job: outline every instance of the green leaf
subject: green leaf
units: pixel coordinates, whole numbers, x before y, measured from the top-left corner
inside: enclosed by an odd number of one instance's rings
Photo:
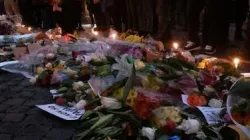
[[[123,91],[123,104],[125,104],[130,91],[133,87],[135,85],[136,77],[136,72],[135,67],[133,64],[132,72],[128,80],[127,81]]]
[[[90,110],[92,111],[89,110],[87,111],[85,111],[84,115],[81,116],[80,120],[82,121],[89,117],[90,115],[95,114],[95,111]]]
[[[67,87],[63,87],[57,90],[59,93],[63,93],[67,91],[69,89]]]

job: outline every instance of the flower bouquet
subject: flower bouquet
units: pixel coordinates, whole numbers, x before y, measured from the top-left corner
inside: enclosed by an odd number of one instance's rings
[[[250,138],[250,118],[249,120],[250,114],[250,104],[248,92],[250,83],[249,80],[249,78],[242,78],[234,84],[231,89],[229,93],[229,96],[227,100],[227,108],[230,115],[230,116],[236,125]]]

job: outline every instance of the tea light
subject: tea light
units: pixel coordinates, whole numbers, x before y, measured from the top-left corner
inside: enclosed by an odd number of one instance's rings
[[[233,61],[234,64],[236,69],[237,69],[240,62],[240,59],[238,58],[234,58]]]
[[[97,31],[93,31],[93,34],[97,36],[99,33]]]
[[[173,47],[176,51],[179,47],[179,44],[176,42],[173,43]]]
[[[111,36],[112,39],[115,40],[117,36],[117,34],[116,33],[112,33]]]

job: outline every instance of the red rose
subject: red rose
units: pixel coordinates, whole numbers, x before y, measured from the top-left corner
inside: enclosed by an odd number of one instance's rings
[[[59,96],[56,100],[56,104],[62,106],[66,103],[66,100],[64,98],[60,97]]]
[[[176,123],[172,121],[168,121],[164,127],[163,128],[163,132],[167,135],[173,132],[173,131],[176,127]]]

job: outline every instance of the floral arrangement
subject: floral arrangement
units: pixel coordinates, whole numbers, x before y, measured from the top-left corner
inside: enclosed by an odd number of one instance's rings
[[[83,132],[76,136],[79,140],[86,139],[135,139],[140,138],[152,140],[157,139],[166,139],[175,140],[192,138],[195,139],[221,139],[218,129],[222,126],[230,122],[227,114],[221,113],[218,120],[215,120],[216,123],[212,125],[208,124],[202,114],[197,108],[204,107],[218,108],[222,110],[226,106],[225,101],[228,91],[233,83],[231,78],[239,78],[240,74],[230,63],[218,60],[208,67],[208,63],[204,60],[196,65],[193,57],[186,52],[177,52],[173,53],[168,51],[160,53],[163,55],[157,59],[148,59],[148,54],[146,53],[139,59],[125,53],[114,56],[110,56],[104,53],[88,52],[81,51],[72,53],[73,57],[68,58],[62,61],[59,54],[52,52],[43,54],[43,63],[35,67],[36,75],[30,81],[34,84],[42,86],[53,86],[57,87],[56,94],[53,94],[56,104],[64,106],[73,106],[78,109],[85,109],[86,111],[80,120],[79,129]],[[182,102],[182,95],[187,95],[186,104]],[[145,48],[140,51],[148,51],[154,53],[152,49]]]

